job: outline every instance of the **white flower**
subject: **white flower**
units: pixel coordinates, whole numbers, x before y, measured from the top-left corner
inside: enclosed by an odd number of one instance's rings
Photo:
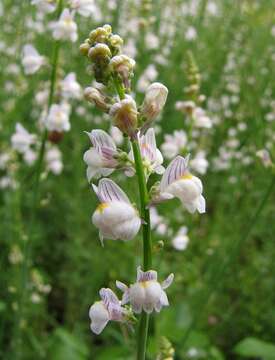
[[[192,26],[191,26],[187,28],[185,35],[185,39],[188,41],[192,41],[196,39],[197,37],[197,33],[196,29]]]
[[[116,145],[111,137],[103,130],[97,129],[90,132],[92,133],[87,133],[92,143],[93,147],[86,151],[83,158],[84,162],[88,165],[87,172],[87,177],[89,182],[93,177],[107,176],[111,174],[114,170],[118,164],[117,160],[113,158],[117,153]]]
[[[27,151],[26,149],[26,153],[25,151],[23,155],[24,161],[25,161],[27,165],[31,165],[35,162],[37,158],[37,154],[32,149],[28,149]]]
[[[172,240],[172,245],[176,250],[181,251],[185,250],[186,249],[189,242],[189,238],[187,235],[187,231],[188,231],[187,227],[184,226],[180,228],[177,234]]]
[[[120,304],[120,302],[116,296],[111,289],[106,288],[102,288],[99,293],[102,300],[94,303],[89,310],[89,316],[91,320],[91,324],[90,327],[93,332],[97,335],[101,333],[106,326],[108,322],[112,320],[115,321],[124,322],[126,321],[127,311]]]
[[[35,135],[30,134],[20,123],[16,123],[16,132],[12,135],[11,140],[12,145],[13,149],[17,151],[22,154],[26,153],[30,148],[30,147],[35,141]]]
[[[68,74],[60,83],[62,94],[63,97],[67,99],[70,98],[76,98],[76,99],[80,98],[81,94],[81,88],[80,84],[76,81],[76,74],[72,72]]]
[[[147,130],[146,134],[141,136],[138,133],[138,139],[142,158],[144,167],[147,177],[154,172],[158,174],[162,174],[165,170],[161,164],[163,163],[163,158],[161,152],[157,149],[156,144],[154,129],[151,128]],[[126,175],[131,176],[134,174],[135,169],[127,170]],[[133,149],[129,154],[129,158],[133,161],[134,160]]]
[[[192,116],[194,121],[194,125],[198,127],[206,128],[210,128],[212,127],[212,123],[209,117],[208,117],[203,109],[199,107],[196,107],[193,111]]]
[[[166,134],[164,143],[161,145],[161,149],[163,153],[165,158],[170,159],[174,158],[177,155],[184,149],[187,143],[187,137],[185,131],[181,130],[177,130],[172,134]]]
[[[33,46],[29,44],[28,44],[23,47],[23,51],[22,66],[23,64],[25,74],[33,74],[38,71],[41,66],[45,63],[45,60],[43,56],[41,56]]]
[[[45,158],[47,165],[48,170],[52,172],[55,175],[59,175],[62,171],[63,170],[62,155],[60,151],[57,147],[51,147],[51,148],[47,150],[45,157]]]
[[[56,4],[51,0],[32,0],[31,3],[32,5],[36,5],[39,11],[41,11],[43,13],[50,13],[54,11],[55,9]]]
[[[140,313],[143,309],[146,313],[150,313],[154,310],[159,313],[163,306],[168,306],[169,304],[167,296],[164,290],[170,286],[173,280],[174,276],[173,274],[170,274],[165,281],[160,284],[157,279],[157,272],[153,270],[150,270],[144,273],[139,266],[137,272],[137,278],[136,282],[129,287],[119,281],[115,282],[118,288],[123,291],[122,305],[126,304],[129,302],[132,307],[134,313]]]
[[[272,164],[273,164],[271,159],[270,154],[267,149],[261,149],[256,152],[256,156],[261,160],[262,164],[266,167],[272,166]]]
[[[98,11],[94,0],[71,0],[70,3],[70,5],[71,9],[75,10],[81,15],[85,17],[86,17],[90,16],[93,12],[97,12]]]
[[[92,217],[92,222],[99,230],[99,235],[101,242],[106,238],[115,240],[119,239],[127,241],[133,239],[138,232],[141,225],[141,220],[136,209],[134,207],[130,202],[126,194],[110,179],[104,178],[99,181],[98,189],[94,184],[93,188],[100,201],[100,204],[97,208]]]
[[[203,151],[199,151],[196,155],[191,161],[190,159],[190,167],[195,171],[202,175],[206,173],[209,163],[205,157],[205,153]]]
[[[69,115],[70,113],[70,107],[67,103],[63,103],[61,104],[52,104],[50,108],[49,113],[45,120],[46,126],[48,130],[53,131],[60,132],[69,131],[70,129]]]
[[[77,25],[74,20],[73,18],[73,14],[71,14],[68,8],[64,9],[58,21],[53,23],[51,26],[53,30],[53,37],[58,40],[69,40],[73,42],[75,42],[76,41],[78,37],[77,32]]]
[[[199,213],[205,213],[205,200],[202,194],[203,187],[200,179],[193,175],[188,172],[187,168],[188,158],[186,159],[178,155],[169,165],[165,171],[162,178],[160,185],[160,196],[164,199],[170,199],[174,197],[178,197],[186,208],[190,213],[194,213],[197,209]]]

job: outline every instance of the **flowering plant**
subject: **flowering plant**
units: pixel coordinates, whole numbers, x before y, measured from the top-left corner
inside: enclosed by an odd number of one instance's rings
[[[169,305],[168,298],[165,291],[172,283],[175,276],[171,273],[164,282],[159,283],[157,271],[153,270],[150,208],[154,204],[169,200],[175,197],[179,198],[186,209],[191,213],[197,212],[205,213],[205,200],[202,194],[203,189],[202,182],[188,170],[189,155],[185,158],[181,156],[175,157],[165,170],[163,166],[163,156],[157,147],[153,123],[164,107],[168,94],[168,90],[163,84],[156,82],[147,87],[143,103],[139,107],[131,93],[131,81],[136,61],[122,53],[123,39],[118,35],[112,33],[111,25],[105,25],[92,31],[80,48],[81,53],[91,61],[93,71],[96,81],[94,85],[86,88],[84,92],[86,99],[94,104],[101,110],[109,114],[112,124],[118,128],[129,141],[129,152],[127,153],[118,148],[110,135],[101,129],[95,129],[87,133],[93,146],[84,153],[84,160],[87,165],[87,177],[89,182],[95,182],[98,177],[106,176],[98,181],[98,185],[91,184],[100,202],[92,217],[92,222],[99,230],[99,237],[102,244],[104,239],[132,241],[142,226],[143,238],[143,270],[138,266],[136,283],[128,286],[117,280],[117,287],[124,293],[121,302],[111,289],[100,289],[100,295],[102,300],[92,305],[89,312],[91,323],[91,330],[98,335],[110,320],[131,324],[134,318],[133,313],[140,314],[139,327],[137,334],[137,359],[145,359],[147,338],[149,322],[149,314],[154,311],[159,312],[165,306]],[[123,170],[126,176],[136,175],[138,181],[140,202],[139,211],[131,202],[127,195],[113,180],[106,178],[116,170]],[[148,180],[153,173],[162,176],[160,181],[149,187]]]

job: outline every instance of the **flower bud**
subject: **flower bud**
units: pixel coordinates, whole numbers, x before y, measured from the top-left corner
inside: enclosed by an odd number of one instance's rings
[[[110,34],[111,34],[112,30],[111,26],[109,25],[104,25],[103,27],[99,27],[96,29],[90,32],[89,37],[89,39],[92,44],[97,43],[102,43],[106,42],[107,39]]]
[[[128,88],[130,87],[129,78],[132,74],[133,70],[135,66],[135,61],[129,57],[125,55],[117,55],[112,58],[109,65],[110,66],[110,70],[114,73],[118,73],[120,76],[123,82],[125,87]]]
[[[88,40],[84,40],[86,41],[80,45],[79,49],[81,53],[85,56],[88,56],[88,53],[90,49],[89,39],[86,39]]]
[[[131,137],[133,137],[136,131],[137,127],[137,110],[135,101],[129,96],[127,96],[127,97],[119,102],[114,104],[111,108],[110,111],[110,115],[113,117],[114,121],[114,125],[118,127],[123,133]]]
[[[111,45],[111,46],[115,47],[119,47],[123,45],[123,40],[120,36],[115,34],[116,35],[112,35],[109,40]]]
[[[107,103],[106,101],[106,97],[96,88],[91,87],[87,87],[84,91],[84,95],[85,99],[92,103],[94,103],[97,107],[105,112],[108,112],[110,107]]]
[[[167,97],[168,93],[168,89],[162,84],[157,82],[152,84],[151,84],[146,91],[145,97],[144,101],[142,105],[141,114],[147,118],[145,119],[151,120],[155,118],[161,111],[165,104]]]
[[[100,62],[102,61],[110,58],[112,54],[108,46],[100,43],[89,49],[88,56],[92,61],[96,62]]]

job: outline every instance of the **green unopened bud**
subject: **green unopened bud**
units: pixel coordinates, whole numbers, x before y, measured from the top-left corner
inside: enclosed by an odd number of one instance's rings
[[[90,48],[89,40],[87,38],[84,43],[81,44],[79,49],[81,53],[85,56],[87,56]]]
[[[118,35],[111,35],[110,39],[109,40],[109,41],[111,45],[111,46],[115,47],[119,47],[123,45],[123,39]]]
[[[119,102],[114,104],[111,108],[110,111],[110,115],[113,117],[114,121],[114,125],[118,127],[123,133],[131,137],[133,137],[136,131],[137,127],[137,109],[135,101],[129,96],[127,96],[127,97]]]
[[[88,55],[91,60],[95,62],[100,62],[103,60],[105,60],[111,57],[111,52],[108,46],[104,44],[98,44],[91,48],[90,49]]]

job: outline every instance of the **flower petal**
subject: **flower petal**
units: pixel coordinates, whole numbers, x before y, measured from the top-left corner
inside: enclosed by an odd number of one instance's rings
[[[183,176],[187,168],[187,165],[189,157],[186,158],[186,159],[181,156],[177,156],[168,166],[163,175],[160,185],[160,191],[165,193],[165,189],[172,183],[177,180],[182,176]]]
[[[128,288],[129,287],[125,284],[117,280],[116,283],[116,287],[122,291],[123,292],[125,292]]]
[[[100,129],[95,129],[97,130],[92,130],[90,133],[86,132],[88,135],[94,147],[98,150],[99,150],[102,148],[107,148],[111,149],[116,150],[116,146],[114,141],[110,135],[104,131]]]
[[[137,282],[151,281],[153,280],[157,281],[157,272],[153,270],[151,270],[144,272],[142,271],[140,265],[137,269]]]
[[[98,192],[97,194],[100,201],[103,202],[109,203],[113,201],[119,201],[124,202],[128,204],[130,204],[129,198],[127,196],[124,192],[116,183],[109,179],[105,178],[104,178],[99,181],[98,188]]]
[[[169,287],[173,281],[174,277],[174,275],[172,272],[162,283],[161,285],[163,289],[165,289]]]

